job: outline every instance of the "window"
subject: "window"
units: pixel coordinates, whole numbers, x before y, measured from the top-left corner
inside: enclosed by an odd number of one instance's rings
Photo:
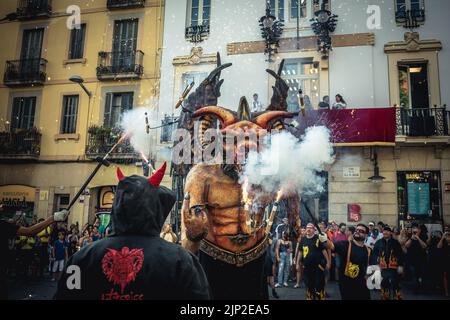
[[[398,208],[399,220],[415,220],[433,222],[440,222],[442,214],[441,209],[441,179],[439,171],[419,171],[415,172],[410,171],[406,172],[397,172],[398,204]]]
[[[284,20],[285,15],[284,14],[284,0],[271,0],[270,3],[270,7],[271,15],[275,16],[278,20]]]
[[[104,126],[111,128],[118,128],[120,125],[122,114],[128,110],[131,110],[133,105],[133,98],[134,92],[126,92],[124,93],[108,93],[106,96],[106,101],[104,117]]]
[[[429,102],[428,73],[428,67],[427,63],[399,63],[398,67],[399,79],[399,92],[400,94],[399,99],[401,107],[410,108],[428,108],[430,104]]]
[[[205,25],[203,26],[209,25],[210,21],[211,1],[212,0],[190,0],[189,3],[189,17],[188,21],[190,21],[190,26],[192,26]]]
[[[13,101],[12,115],[11,124],[11,130],[22,129],[29,129],[34,126],[34,122],[36,103],[36,97],[16,97]]]
[[[307,16],[307,0],[291,0],[291,6],[290,15],[290,19],[297,19],[298,17],[302,18],[306,18]]]
[[[55,212],[67,209],[70,202],[70,195],[68,194],[57,194],[55,195],[54,210]]]
[[[298,111],[300,107],[299,100],[299,89],[302,89],[304,97],[305,109],[310,109],[317,108],[320,99],[319,94],[319,76],[318,69],[314,65],[313,58],[301,58],[299,59],[287,59],[282,72],[282,78],[285,80],[289,87],[287,102],[288,104],[288,111],[293,112]]]
[[[85,36],[86,24],[81,24],[79,29],[75,29],[77,28],[71,30],[70,41],[69,55],[69,59],[82,59],[84,54],[84,46]]]
[[[424,22],[425,18],[424,7],[424,0],[396,0],[395,4],[396,12],[395,11],[396,19],[397,23],[404,23],[408,18],[408,10],[410,13],[410,17],[415,19],[418,22]]]
[[[208,73],[204,72],[191,72],[187,73],[184,73],[182,77],[182,86],[183,90],[185,88],[193,82],[195,83],[194,87],[192,88],[191,92],[195,92],[196,89],[204,79],[206,79],[208,75]]]
[[[76,132],[77,113],[79,96],[77,95],[72,95],[68,96],[63,96],[63,109],[61,123],[61,130],[60,130],[62,134],[72,134]]]

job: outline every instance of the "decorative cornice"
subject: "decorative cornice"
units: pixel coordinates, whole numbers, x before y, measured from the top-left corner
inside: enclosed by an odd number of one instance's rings
[[[375,33],[359,33],[355,34],[332,35],[332,39],[333,47],[363,46],[373,46],[375,43]],[[279,53],[298,51],[297,46],[298,44],[302,51],[317,50],[317,36],[309,36],[307,37],[300,37],[297,41],[297,38],[284,38],[280,40],[280,46],[278,49]],[[263,53],[265,49],[265,45],[264,41],[251,41],[249,42],[241,42],[229,43],[227,46],[227,51],[228,55],[259,53]]]
[[[404,41],[400,41],[390,42],[384,45],[384,49],[385,53],[397,53],[408,52],[431,51],[440,51],[442,48],[442,43],[438,40],[433,39],[425,40],[420,40],[420,35],[416,32],[406,32],[404,35]]]
[[[175,57],[172,62],[174,66],[184,66],[204,64],[217,64],[217,54],[208,54],[204,55],[203,52],[203,48],[201,47],[192,47],[190,55]]]

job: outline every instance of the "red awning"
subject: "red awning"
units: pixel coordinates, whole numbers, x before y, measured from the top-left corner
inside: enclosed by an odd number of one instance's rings
[[[396,125],[395,107],[387,108],[347,109],[329,110],[306,110],[304,117],[301,113],[295,119],[299,124],[295,131],[296,135],[304,133],[305,129],[312,126],[326,126],[331,130],[333,143],[337,146],[371,146],[375,145],[384,146],[395,146]]]

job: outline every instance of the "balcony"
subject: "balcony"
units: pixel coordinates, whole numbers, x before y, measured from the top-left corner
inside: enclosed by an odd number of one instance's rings
[[[395,15],[395,19],[397,23],[403,25],[405,28],[410,29],[418,28],[419,26],[425,22],[425,12],[422,8],[421,10],[404,10],[396,11]]]
[[[17,18],[20,20],[29,20],[39,18],[50,18],[52,11],[52,0],[19,0],[18,4],[17,13]]]
[[[413,108],[409,109],[405,108],[397,108],[396,111],[397,136],[416,137],[445,137],[449,136],[449,122],[450,112],[444,107],[436,108]]]
[[[207,25],[194,25],[190,26],[185,29],[185,39],[190,42],[196,44],[206,40],[210,32],[210,28],[209,24]]]
[[[140,79],[143,74],[143,61],[144,53],[139,50],[135,51],[106,52],[99,52],[97,71],[97,77],[99,80],[136,79]]]
[[[173,142],[173,135],[176,129],[177,129],[179,117],[173,116],[165,115],[163,119],[162,120],[161,128],[160,143],[169,143]]]
[[[86,147],[86,156],[90,159],[95,159],[100,156],[101,157],[108,153],[118,140],[123,133],[118,129],[112,128],[108,128],[101,126],[91,126],[88,131],[88,144]],[[113,150],[108,158],[108,160],[115,162],[124,162],[129,163],[139,160],[140,156],[133,148],[129,142],[129,140],[126,140],[120,144]]]
[[[21,159],[38,159],[40,154],[41,134],[36,127],[31,129],[21,130],[10,132],[0,132],[0,160],[6,160],[10,159],[14,160]]]
[[[39,59],[33,59],[15,60],[7,61],[5,70],[4,79],[4,84],[11,87],[22,86],[43,85],[46,80],[46,68],[47,60],[41,58]]]
[[[107,8],[110,10],[131,9],[129,8],[141,8],[145,6],[145,0],[108,0],[107,3]]]

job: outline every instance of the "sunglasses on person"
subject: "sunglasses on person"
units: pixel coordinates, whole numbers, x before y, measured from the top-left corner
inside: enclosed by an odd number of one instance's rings
[[[366,233],[365,229],[357,228],[356,228],[354,233],[356,234],[357,233],[361,233],[366,234]]]

